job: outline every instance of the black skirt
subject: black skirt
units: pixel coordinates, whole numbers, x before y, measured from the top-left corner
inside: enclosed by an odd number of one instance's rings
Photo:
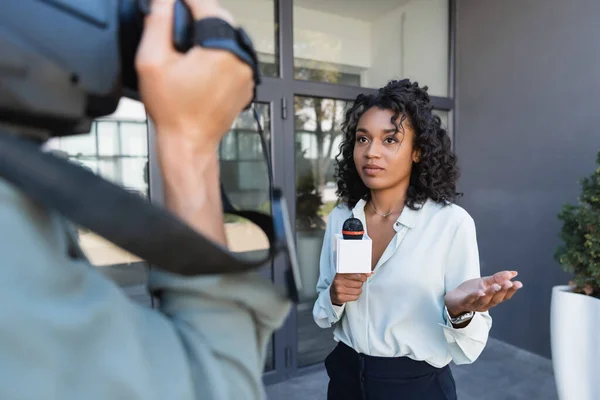
[[[329,380],[327,400],[457,400],[455,381],[449,367],[437,368],[423,361],[416,361],[406,357],[393,358],[369,356],[357,353],[355,350],[340,342],[324,361],[330,381]]]

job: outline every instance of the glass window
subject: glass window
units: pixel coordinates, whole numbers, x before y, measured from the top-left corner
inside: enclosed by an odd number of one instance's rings
[[[332,329],[321,329],[314,322],[312,316],[312,307],[317,296],[316,287],[319,274],[319,260],[327,217],[337,201],[334,173],[334,160],[339,151],[342,134],[340,127],[346,105],[345,101],[307,97],[295,97],[295,139],[296,157],[295,164],[296,186],[296,234],[298,262],[303,286],[298,307],[298,365],[303,366],[322,362],[335,345]]]
[[[315,0],[294,0],[294,50],[296,79],[309,80],[376,88],[382,86],[391,79],[409,78],[429,87],[430,94],[444,97],[448,95],[449,39],[449,11],[448,0],[383,0],[373,1]]]
[[[262,152],[261,141],[256,129],[252,130],[244,129],[236,129],[239,146],[239,160],[260,160],[264,157]]]
[[[221,141],[219,151],[221,161],[222,160],[234,160],[238,158],[237,151],[237,140],[235,134],[227,134]]]
[[[440,117],[441,121],[441,125],[447,132],[451,139],[452,141],[453,139],[453,133],[452,128],[449,124],[449,112],[447,111],[437,110],[433,110],[434,114]]]
[[[140,156],[145,157],[148,152],[148,142],[147,129],[145,121],[131,121],[127,122],[120,122],[119,127],[120,131],[127,132],[127,135],[119,135],[121,154],[129,156]]]
[[[119,122],[114,120],[99,120],[95,123],[96,129],[98,152],[99,156],[112,156],[120,154],[119,143]]]
[[[219,151],[220,157],[221,181],[226,192],[233,205],[241,209],[254,210],[270,213],[270,204],[267,165],[264,157],[260,138],[252,110],[248,110],[243,112],[237,117],[230,130],[221,141]],[[256,104],[256,109],[268,146],[270,142],[270,107],[265,104]],[[262,247],[264,249],[269,248],[267,244]]]
[[[257,126],[252,110],[248,110],[241,113],[234,122],[230,130],[221,141],[219,152],[220,156],[221,182],[230,201],[237,209],[259,211],[270,214],[271,210],[267,164],[265,159]],[[266,256],[269,246],[268,239],[262,230],[247,220],[233,215],[225,214],[225,228],[229,250],[250,258],[262,258]],[[265,104],[256,104],[256,109],[268,146],[270,142],[270,107]],[[273,342],[271,341],[268,348],[265,371],[273,370]]]
[[[278,61],[279,57],[277,36],[278,34],[277,26],[275,22],[275,0],[222,0],[221,4],[234,16],[236,23],[244,28],[251,38],[256,49],[259,60],[260,69],[263,75],[268,76],[279,76],[279,65]]]
[[[120,101],[117,111],[109,116],[94,121],[89,134],[52,138],[47,145],[47,150],[54,152],[106,179],[144,197],[148,194],[147,164],[148,160],[148,149],[146,115],[143,105],[139,102],[125,98]],[[142,289],[146,281],[147,263],[86,229],[76,227],[75,232],[78,238],[80,246],[90,262],[121,286],[125,287],[126,292],[132,291],[132,297],[144,303],[150,303],[150,298]]]

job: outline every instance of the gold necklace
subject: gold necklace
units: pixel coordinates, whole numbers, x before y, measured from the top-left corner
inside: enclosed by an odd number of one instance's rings
[[[374,206],[372,201],[369,201],[369,203],[374,211],[379,215],[384,218],[386,218],[390,215],[396,212],[392,211],[391,211],[385,214],[380,213]]]

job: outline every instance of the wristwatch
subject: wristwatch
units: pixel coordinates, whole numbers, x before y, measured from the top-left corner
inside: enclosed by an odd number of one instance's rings
[[[446,307],[446,314],[448,321],[450,321],[452,325],[459,325],[464,323],[470,320],[474,317],[475,313],[474,311],[467,312],[459,315],[456,317],[452,317],[449,313],[448,309]]]

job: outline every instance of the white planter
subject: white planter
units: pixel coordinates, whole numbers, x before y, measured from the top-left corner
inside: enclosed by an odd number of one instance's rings
[[[569,286],[557,286],[553,288],[551,306],[551,341],[552,359],[556,385],[560,400],[600,400],[600,299],[580,294],[572,293]]]

